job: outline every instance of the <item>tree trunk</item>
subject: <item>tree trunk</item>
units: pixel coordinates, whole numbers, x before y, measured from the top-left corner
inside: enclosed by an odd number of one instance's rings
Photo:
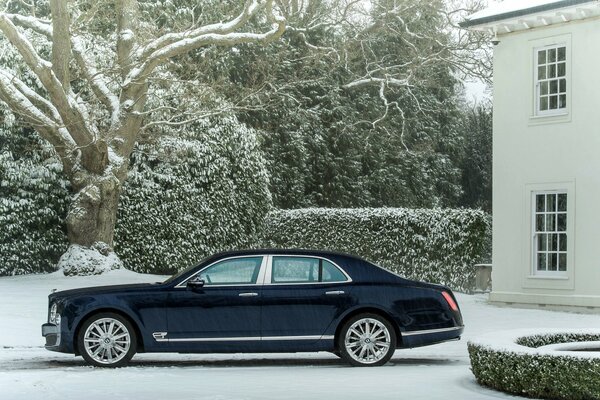
[[[122,264],[113,250],[114,233],[118,203],[121,189],[121,183],[119,179],[110,173],[102,176],[86,174],[78,177],[81,183],[73,185],[75,193],[70,203],[67,218],[67,232],[70,244],[69,248],[59,261],[59,266],[66,275],[83,275],[98,274],[112,269],[121,268]]]

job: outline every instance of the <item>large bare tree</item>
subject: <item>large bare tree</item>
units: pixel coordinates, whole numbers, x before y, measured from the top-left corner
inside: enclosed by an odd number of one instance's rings
[[[28,85],[9,69],[0,68],[0,98],[17,115],[51,144],[62,161],[64,174],[71,184],[73,193],[67,217],[67,230],[71,248],[66,254],[76,253],[77,262],[86,263],[86,250],[92,251],[95,261],[101,255],[106,263],[120,263],[112,250],[118,202],[122,186],[127,176],[130,155],[141,134],[152,77],[159,67],[173,58],[206,46],[232,46],[244,43],[265,44],[277,39],[285,32],[286,21],[273,5],[273,0],[248,0],[240,6],[241,10],[237,16],[227,21],[198,26],[194,24],[187,30],[167,33],[157,36],[139,35],[139,6],[137,0],[115,0],[111,4],[114,10],[116,34],[112,36],[116,55],[109,68],[99,66],[98,60],[87,49],[90,37],[73,28],[73,14],[79,4],[65,0],[50,0],[50,20],[39,19],[34,15],[0,13],[0,30],[15,49],[37,81],[37,87]],[[30,32],[51,42],[51,50],[49,56],[34,46]],[[249,29],[251,20],[254,26],[266,26],[263,31]],[[100,104],[104,111],[99,114],[97,109]]]

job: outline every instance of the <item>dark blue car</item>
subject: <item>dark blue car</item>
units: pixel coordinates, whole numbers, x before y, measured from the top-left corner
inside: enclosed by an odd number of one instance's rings
[[[136,352],[226,353],[241,352],[303,352],[328,351],[337,354],[354,366],[373,366],[385,364],[397,348],[411,348],[459,338],[463,331],[462,317],[454,296],[448,287],[408,280],[357,257],[338,253],[302,250],[247,250],[215,255],[161,283],[107,286],[62,291],[50,294],[48,322],[41,327],[49,350],[82,355],[87,362],[96,366],[117,367],[126,364]]]

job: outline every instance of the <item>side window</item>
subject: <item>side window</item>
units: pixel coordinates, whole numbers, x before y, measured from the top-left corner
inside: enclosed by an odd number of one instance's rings
[[[347,280],[347,278],[337,267],[327,260],[323,260],[322,267],[322,282],[342,282]]]
[[[225,260],[217,263],[203,270],[197,277],[204,280],[206,286],[215,285],[252,284],[256,284],[262,261],[262,257],[244,257]]]
[[[295,257],[275,256],[272,260],[272,266],[271,283],[307,283],[330,282],[342,282],[347,281],[347,277],[334,265],[329,261],[317,258],[307,257]]]
[[[306,257],[273,257],[272,266],[272,283],[302,283],[319,282],[319,259]]]

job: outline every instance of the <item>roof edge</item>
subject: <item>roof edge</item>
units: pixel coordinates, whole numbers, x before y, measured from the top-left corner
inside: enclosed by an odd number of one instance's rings
[[[467,28],[499,21],[507,19],[512,19],[531,14],[569,7],[575,6],[580,4],[597,2],[599,0],[558,0],[553,2],[533,7],[498,14],[472,20],[466,20],[459,23],[459,26],[463,28]]]

